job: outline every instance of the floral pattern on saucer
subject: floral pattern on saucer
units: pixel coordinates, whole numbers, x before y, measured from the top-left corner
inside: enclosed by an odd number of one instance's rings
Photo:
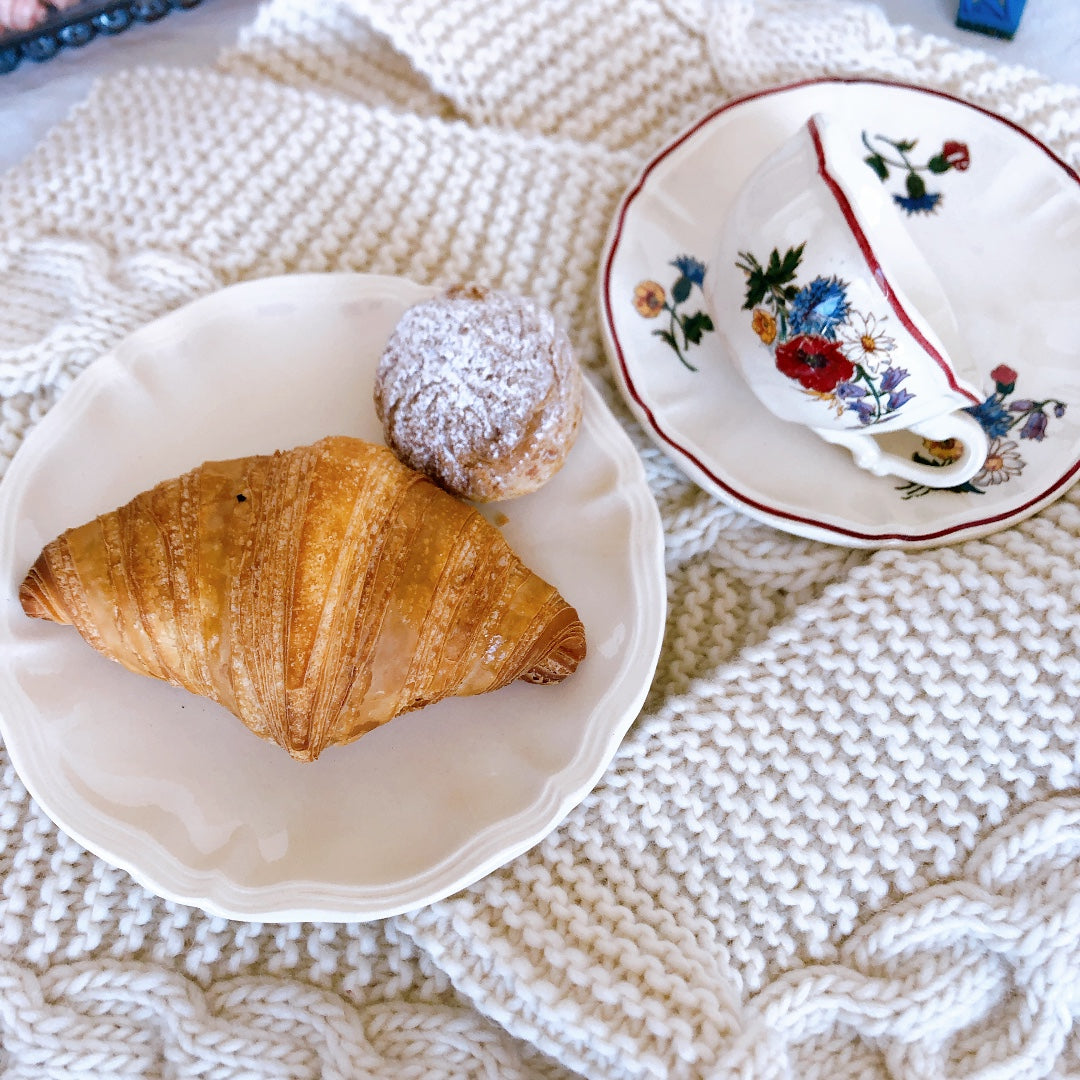
[[[704,334],[714,330],[714,325],[708,313],[700,309],[692,314],[680,313],[679,308],[690,299],[694,289],[701,290],[706,272],[706,264],[691,256],[682,254],[668,263],[678,271],[678,276],[670,288],[670,296],[661,284],[653,280],[639,282],[634,290],[633,305],[638,314],[647,319],[657,318],[665,311],[668,315],[668,325],[651,331],[674,351],[679,360],[689,371],[697,372],[697,368],[688,361],[686,354],[701,342]]]
[[[645,161],[618,204],[600,260],[599,309],[601,332],[615,384],[643,432],[693,483],[752,519],[800,537],[857,548],[919,550],[995,534],[1031,517],[1080,483],[1080,372],[1074,343],[1080,339],[1080,260],[1063,240],[1080,213],[1080,174],[1044,143],[1008,120],[946,93],[884,81],[846,77],[771,88],[722,104],[673,138]],[[952,306],[969,353],[978,361],[985,391],[964,405],[978,405],[995,389],[989,371],[1006,363],[1021,373],[1012,400],[1054,398],[1070,403],[1062,420],[1048,407],[1044,439],[1020,439],[1023,419],[1002,439],[1001,476],[1025,460],[1023,471],[974,494],[901,499],[896,478],[875,477],[843,453],[821,453],[818,437],[773,415],[747,386],[720,337],[721,323],[685,356],[701,370],[693,375],[651,331],[668,318],[644,319],[631,303],[636,284],[653,278],[667,288],[677,273],[667,263],[681,252],[708,254],[743,187],[758,165],[817,112],[841,118],[855,170],[891,203],[904,223],[918,230],[918,243]],[[935,213],[907,213],[891,196],[907,197],[906,172],[890,167],[886,183],[867,171],[861,133],[920,140],[908,159],[920,167],[950,140],[968,145],[970,166],[940,175],[916,169],[931,194],[943,194]],[[709,260],[704,292],[710,293],[723,278],[737,333],[772,378],[788,383],[751,327],[752,312],[740,312],[745,280],[733,252],[721,264]],[[888,318],[867,324],[868,337],[895,337],[892,366],[907,366],[902,354],[902,325],[884,299],[856,296],[853,278],[848,296],[857,311]],[[773,246],[782,254],[809,237],[797,233],[741,243],[765,264]],[[846,273],[824,264],[818,244],[810,242],[793,285],[803,285],[816,274]],[[929,455],[917,435],[895,435],[888,443]],[[792,466],[805,455],[813,480]],[[897,415],[901,420],[921,403],[921,394]],[[877,142],[886,157],[901,158]],[[678,311],[697,311],[688,300]],[[914,392],[914,373],[903,385]]]
[[[1060,419],[1066,414],[1067,405],[1058,399],[1036,400],[1025,398],[1008,401],[1015,391],[1018,378],[1017,371],[1006,365],[999,365],[990,373],[996,388],[984,401],[965,410],[979,422],[989,438],[988,453],[982,468],[968,483],[936,490],[912,481],[898,488],[905,500],[927,494],[934,490],[983,494],[986,489],[1008,481],[1022,473],[1026,463],[1017,440],[1008,437],[1018,426],[1017,439],[1041,442],[1045,438],[1051,416]],[[911,456],[918,463],[930,466],[947,466],[957,459],[963,451],[956,440],[937,441],[923,440],[925,454],[916,453]]]
[[[774,248],[764,266],[750,252],[740,252],[736,266],[747,276],[744,309],[752,312],[751,325],[763,345],[772,351],[777,369],[798,383],[806,394],[817,398],[841,417],[850,412],[861,426],[872,426],[890,417],[915,396],[901,385],[909,376],[908,370],[892,364],[889,354],[895,349],[895,340],[887,334],[887,316],[856,312],[848,300],[848,284],[837,276],[817,276],[801,287],[795,278],[803,257],[805,243],[781,253]]]
[[[966,171],[972,162],[968,145],[956,140],[945,140],[940,151],[922,164],[916,164],[909,156],[917,145],[917,140],[895,140],[883,135],[870,136],[863,130],[862,142],[870,154],[863,160],[878,176],[883,183],[889,181],[892,170],[897,170],[904,176],[904,194],[892,193],[893,201],[909,215],[935,213],[943,198],[942,193],[929,191],[921,173],[940,175],[954,169],[961,172]]]

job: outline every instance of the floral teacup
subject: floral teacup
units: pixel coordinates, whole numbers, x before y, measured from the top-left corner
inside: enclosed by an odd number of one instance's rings
[[[987,453],[987,435],[966,409],[982,402],[952,311],[938,282],[862,157],[861,143],[849,139],[825,117],[817,114],[754,172],[740,192],[722,230],[706,292],[714,324],[748,385],[770,411],[850,450],[857,465],[877,475],[895,475],[933,488],[963,484],[981,469]],[[930,465],[895,450],[877,437],[900,431],[910,431],[943,447],[948,465]]]

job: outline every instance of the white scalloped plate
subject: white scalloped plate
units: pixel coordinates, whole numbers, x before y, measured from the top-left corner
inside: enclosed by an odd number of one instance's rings
[[[733,101],[709,114],[655,154],[627,191],[616,213],[601,266],[599,311],[614,372],[629,405],[648,434],[698,485],[746,513],[787,532],[847,546],[920,548],[985,535],[1023,520],[1062,495],[1080,474],[1080,177],[1035,138],[1003,118],[939,92],[873,81],[827,79],[780,87]],[[877,136],[917,141],[908,154],[926,187],[921,205],[933,204],[933,213],[897,209],[943,285],[981,375],[986,396],[999,392],[993,373],[1003,366],[1018,374],[993,423],[1014,425],[993,438],[987,466],[968,490],[914,491],[896,478],[873,476],[855,467],[848,451],[824,443],[807,430],[773,417],[745,386],[714,332],[704,331],[682,354],[698,370],[690,371],[656,331],[671,325],[667,309],[645,318],[634,304],[636,288],[654,282],[673,303],[677,257],[690,256],[709,274],[710,244],[737,192],[758,163],[816,112],[825,112],[859,144],[865,130],[874,149],[900,160]],[[925,166],[950,143],[964,145],[968,167],[935,174]],[[1042,440],[1025,436],[1027,419],[1015,405],[1047,402]],[[886,183],[889,194],[912,201],[903,167],[891,166]],[[676,306],[678,320],[705,308],[702,292],[693,286]],[[768,259],[769,243],[764,237],[759,258]],[[909,450],[926,454],[912,437]]]
[[[583,428],[563,470],[534,495],[485,508],[521,556],[576,606],[586,627],[590,654],[574,676],[556,687],[518,684],[478,698],[449,700],[402,718],[305,766],[258,739],[218,705],[128,671],[98,655],[70,628],[25,617],[17,601],[17,587],[42,545],[62,530],[126,501],[140,490],[202,462],[305,444],[329,432],[381,438],[371,399],[373,371],[383,345],[404,308],[431,291],[399,278],[334,273],[265,279],[226,288],[142,328],[86,371],[26,439],[0,488],[0,726],[14,765],[34,798],[64,831],[162,896],[235,919],[363,921],[406,911],[451,894],[529,848],[556,826],[596,783],[644,700],[658,657],[666,612],[660,518],[632,443],[591,386],[587,388]]]

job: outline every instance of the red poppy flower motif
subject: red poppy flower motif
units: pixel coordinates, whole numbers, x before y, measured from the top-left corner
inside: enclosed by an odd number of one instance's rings
[[[991,371],[990,376],[996,383],[1013,384],[1018,380],[1017,372],[1009,366],[1002,364]]]
[[[964,143],[957,141],[951,140],[944,143],[940,156],[953,168],[959,171],[966,171],[970,164],[970,155],[968,146]]]
[[[820,335],[804,334],[792,338],[776,348],[776,366],[783,374],[799,382],[805,389],[821,393],[830,393],[841,383],[851,378],[855,372],[854,364],[845,357],[839,342],[828,340]]]

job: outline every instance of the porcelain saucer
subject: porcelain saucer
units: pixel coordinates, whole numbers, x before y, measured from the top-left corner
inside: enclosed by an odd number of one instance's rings
[[[653,156],[620,202],[601,264],[599,303],[606,344],[619,386],[644,429],[697,484],[752,516],[792,534],[855,547],[926,547],[985,535],[1021,521],[1062,495],[1080,476],[1080,262],[1074,257],[1080,236],[1080,176],[1032,136],[1008,120],[940,92],[866,80],[821,80],[777,88],[733,101],[706,116]],[[985,466],[968,484],[937,490],[860,471],[847,452],[769,414],[746,387],[719,341],[702,293],[713,238],[738,190],[757,164],[817,111],[848,129],[947,293],[982,380],[983,401],[972,410],[991,440]],[[906,435],[892,437],[894,448],[935,464],[948,465],[948,449]],[[870,338],[884,328],[866,326]]]

